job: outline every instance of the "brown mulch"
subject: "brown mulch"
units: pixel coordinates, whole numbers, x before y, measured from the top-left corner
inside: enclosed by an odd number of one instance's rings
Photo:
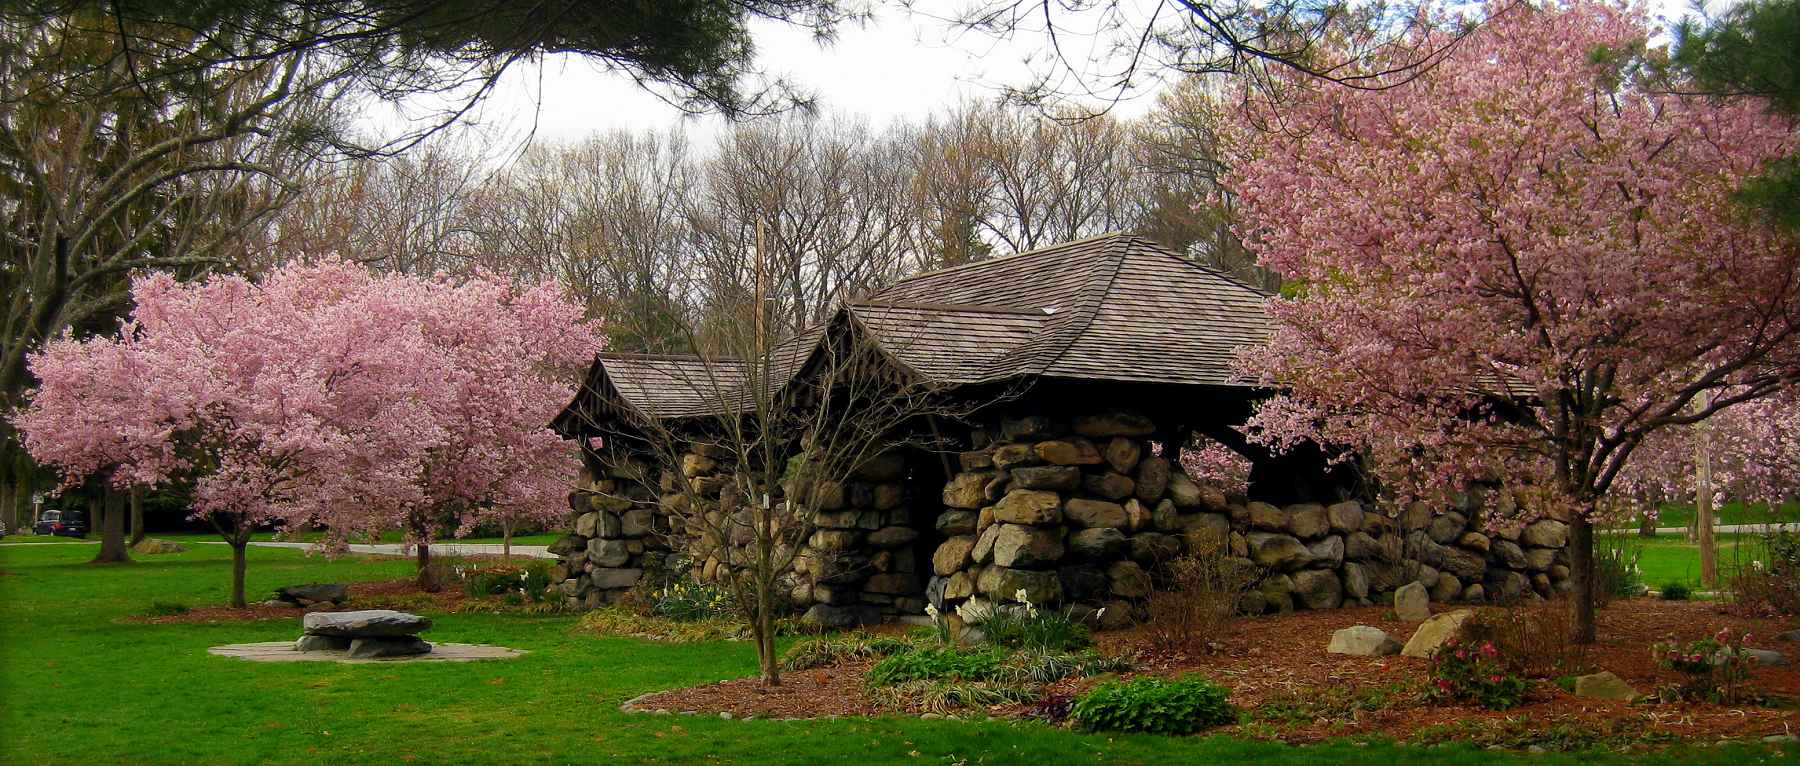
[[[1293,703],[1358,689],[1421,690],[1429,666],[1425,660],[1401,657],[1363,658],[1325,654],[1324,648],[1335,630],[1358,624],[1378,627],[1403,642],[1417,625],[1396,620],[1387,607],[1358,607],[1245,619],[1217,654],[1193,658],[1154,649],[1142,629],[1103,633],[1095,638],[1102,652],[1138,651],[1143,662],[1136,675],[1199,674],[1229,686],[1233,704],[1250,709],[1271,701]],[[1800,731],[1800,711],[1791,706],[1800,696],[1800,665],[1757,666],[1752,685],[1762,693],[1789,701],[1784,707],[1727,707],[1703,703],[1630,704],[1574,697],[1548,681],[1534,682],[1526,705],[1500,712],[1425,700],[1418,692],[1396,694],[1392,707],[1335,714],[1321,720],[1286,723],[1273,735],[1291,743],[1358,734],[1381,734],[1403,740],[1426,727],[1446,725],[1498,731],[1562,726],[1634,736],[1661,734],[1687,739],[1747,738]],[[1800,644],[1773,642],[1774,634],[1796,627],[1794,621],[1726,614],[1718,604],[1636,599],[1614,603],[1598,614],[1599,641],[1589,652],[1591,667],[1611,671],[1645,694],[1675,680],[1674,673],[1657,669],[1649,653],[1650,644],[1665,640],[1688,641],[1707,637],[1723,626],[1752,633],[1751,647],[1781,650],[1800,664]],[[864,693],[861,677],[867,663],[783,674],[783,686],[767,690],[753,677],[663,692],[637,700],[636,707],[709,713],[730,712],[735,717],[807,718],[905,712],[876,706]],[[1046,690],[1052,695],[1072,695],[1088,682],[1070,680]],[[1016,705],[984,711],[995,716],[1021,716],[1028,711]],[[1268,726],[1233,726],[1239,733],[1269,736]]]
[[[795,719],[842,716],[871,716],[894,712],[875,703],[866,696],[862,675],[872,664],[867,662],[781,673],[781,686],[771,688],[763,686],[757,677],[735,679],[648,695],[637,700],[636,706],[643,709],[663,709],[714,714],[726,712],[737,718],[772,718]]]
[[[323,611],[328,612],[383,608],[398,605],[411,609],[427,608],[442,611],[453,611],[460,605],[473,599],[460,588],[447,586],[434,594],[421,590],[414,579],[347,583],[348,597],[343,605],[317,604],[304,608],[287,605],[265,605],[257,601],[242,609],[220,606],[194,608],[180,614],[157,616],[142,615],[123,618],[123,622],[153,624],[181,624],[280,619],[297,617],[309,612]]]

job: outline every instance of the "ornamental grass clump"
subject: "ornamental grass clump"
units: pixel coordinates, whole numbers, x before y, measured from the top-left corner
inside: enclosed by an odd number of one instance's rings
[[[1041,610],[1031,602],[1023,589],[1015,592],[1015,600],[1021,602],[1020,606],[996,609],[980,624],[987,643],[997,647],[1052,652],[1065,652],[1083,649],[1092,644],[1090,629],[1074,619],[1068,611]]]
[[[1660,667],[1677,673],[1682,680],[1659,689],[1657,697],[1664,701],[1686,701],[1703,700],[1725,705],[1756,701],[1759,697],[1750,687],[1753,660],[1745,646],[1749,633],[1738,634],[1726,627],[1709,638],[1680,645],[1672,641],[1654,644],[1650,651]]]
[[[1183,735],[1236,721],[1236,711],[1227,701],[1229,689],[1192,675],[1174,679],[1149,677],[1101,683],[1077,699],[1070,707],[1070,715],[1081,728],[1092,731],[1138,732],[1173,735]]]
[[[1506,710],[1521,704],[1525,696],[1526,682],[1508,670],[1494,642],[1464,643],[1451,638],[1431,656],[1431,695],[1438,699],[1475,703],[1490,710]]]

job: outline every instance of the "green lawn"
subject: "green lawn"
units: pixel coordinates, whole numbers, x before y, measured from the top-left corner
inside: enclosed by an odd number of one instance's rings
[[[1800,522],[1800,501],[1791,501],[1773,510],[1764,504],[1727,503],[1716,510],[1717,524],[1724,525],[1750,524],[1755,525],[1779,522]],[[1685,527],[1692,523],[1695,512],[1693,504],[1664,504],[1659,511],[1656,526],[1660,528]],[[1622,525],[1635,529],[1635,521]]]
[[[1298,748],[1222,737],[1091,736],[1028,723],[929,721],[907,718],[790,722],[621,714],[617,704],[643,692],[752,674],[753,650],[745,643],[670,645],[572,634],[575,618],[504,615],[437,615],[430,639],[501,644],[530,651],[522,659],[462,664],[254,664],[205,654],[209,645],[293,638],[298,620],[171,625],[120,622],[157,601],[204,605],[224,600],[229,550],[213,545],[115,567],[87,566],[91,546],[44,544],[0,549],[0,763],[693,763],[1153,764],[1232,762],[1311,764],[1381,761],[1388,764],[1558,763],[1734,764],[1791,760],[1800,750],[1774,751],[1756,745],[1669,751],[1654,755],[1503,753],[1466,747],[1424,748],[1344,741]],[[252,548],[248,576],[252,595],[297,582],[394,578],[409,574],[405,559],[322,559],[291,550]]]
[[[1680,582],[1696,590],[1700,590],[1700,552],[1698,544],[1688,542],[1683,536],[1665,535],[1649,538],[1628,534],[1618,538],[1628,549],[1638,551],[1641,581],[1649,588],[1659,590],[1671,582]],[[1717,536],[1720,583],[1728,582],[1738,569],[1759,558],[1762,552],[1761,537],[1749,534],[1721,534]]]

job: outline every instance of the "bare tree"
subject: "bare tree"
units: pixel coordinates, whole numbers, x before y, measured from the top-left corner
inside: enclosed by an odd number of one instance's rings
[[[768,337],[770,322],[749,313],[728,339],[741,355],[669,358],[648,362],[660,371],[659,386],[680,391],[681,411],[635,411],[622,418],[585,413],[590,431],[601,433],[615,462],[647,457],[663,470],[637,473],[652,492],[662,493],[661,508],[670,516],[671,544],[714,562],[715,576],[730,587],[752,630],[764,685],[780,685],[780,670],[774,645],[775,625],[797,558],[808,553],[816,515],[844,491],[843,479],[906,448],[937,449],[942,443],[937,421],[960,419],[1013,393],[991,390],[979,395],[918,375],[894,362],[893,354],[915,340],[903,319],[883,316],[884,307],[837,310],[828,322],[779,345]]]

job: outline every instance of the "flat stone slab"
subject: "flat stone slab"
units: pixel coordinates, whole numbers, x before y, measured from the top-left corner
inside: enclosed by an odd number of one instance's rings
[[[432,643],[430,653],[406,656],[375,658],[351,658],[346,651],[332,650],[297,651],[294,641],[273,641],[219,646],[208,648],[208,653],[216,656],[231,657],[254,662],[303,662],[312,661],[345,663],[350,664],[408,662],[461,662],[515,658],[525,655],[525,651],[498,646],[449,643]]]
[[[430,619],[418,615],[391,610],[360,610],[344,612],[317,612],[306,614],[303,618],[303,631],[305,635],[328,636],[354,638],[392,637],[410,636],[431,627],[432,623]]]

